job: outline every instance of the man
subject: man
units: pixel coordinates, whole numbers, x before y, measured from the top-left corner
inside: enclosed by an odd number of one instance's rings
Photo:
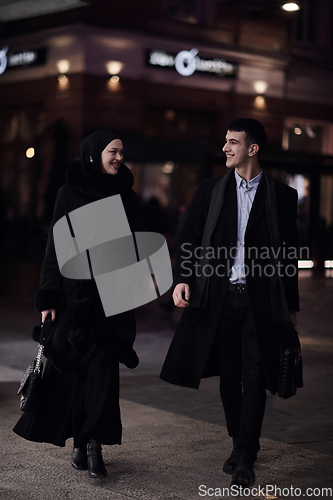
[[[276,394],[279,369],[279,325],[291,321],[296,327],[296,312],[299,308],[297,265],[297,192],[269,175],[260,165],[259,154],[267,140],[263,125],[255,119],[237,119],[228,124],[225,144],[223,150],[226,155],[226,165],[230,170],[224,177],[207,180],[200,184],[185,218],[179,238],[179,249],[176,255],[173,298],[176,306],[186,308],[177,329],[161,372],[162,379],[174,384],[198,388],[202,377],[220,375],[220,391],[229,436],[233,438],[232,453],[223,466],[224,473],[232,474],[232,484],[250,487],[255,481],[253,465],[260,447],[259,441],[266,403],[266,389]]]

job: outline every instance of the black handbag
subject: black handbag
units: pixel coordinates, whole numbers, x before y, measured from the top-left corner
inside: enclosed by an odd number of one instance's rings
[[[302,376],[302,365],[300,341],[296,330],[290,322],[284,326],[280,336],[280,349],[279,374],[277,388],[277,395],[284,399],[287,399],[295,395],[297,387],[303,387]]]
[[[31,362],[24,374],[19,387],[17,394],[21,396],[20,401],[20,409],[24,412],[31,412],[36,408],[41,387],[43,367],[42,358],[45,346],[50,336],[50,333],[54,323],[52,321],[51,314],[49,314],[45,320],[45,322],[40,324],[40,339],[36,359]]]

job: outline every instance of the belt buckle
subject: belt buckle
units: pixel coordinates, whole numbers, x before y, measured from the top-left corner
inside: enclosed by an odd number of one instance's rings
[[[237,285],[237,293],[241,294],[245,294],[246,293],[245,289],[245,285],[241,283],[240,283],[238,284]]]

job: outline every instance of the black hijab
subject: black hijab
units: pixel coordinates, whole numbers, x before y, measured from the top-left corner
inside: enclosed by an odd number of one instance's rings
[[[79,191],[95,197],[108,196],[132,188],[134,181],[133,175],[126,165],[122,162],[116,175],[107,174],[102,172],[101,154],[108,144],[115,139],[121,140],[118,135],[111,131],[104,129],[95,132],[81,141],[80,150],[81,157],[77,159],[71,164],[66,173],[66,181],[69,186]]]
[[[80,150],[81,157],[84,162],[87,169],[95,173],[102,174],[101,154],[108,144],[112,141],[116,139],[121,140],[118,135],[109,130],[103,129],[95,132],[90,135],[81,141]]]

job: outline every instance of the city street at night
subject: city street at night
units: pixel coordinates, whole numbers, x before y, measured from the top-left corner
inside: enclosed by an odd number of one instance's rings
[[[23,372],[36,353],[36,345],[29,337],[30,328],[39,320],[31,305],[16,305],[13,299],[3,300],[1,308],[0,393],[0,413],[2,449],[0,472],[0,500],[84,499],[134,499],[161,500],[168,499],[191,500],[202,497],[209,488],[226,488],[230,486],[230,477],[222,472],[222,465],[230,452],[231,442],[227,435],[219,394],[217,377],[203,380],[198,391],[167,384],[159,379],[159,373],[179,315],[179,310],[175,308],[170,313],[160,305],[168,300],[166,295],[138,310],[138,333],[135,346],[140,358],[140,366],[133,371],[121,366],[121,405],[123,424],[123,444],[119,446],[103,446],[108,475],[106,479],[91,479],[86,472],[75,471],[70,464],[72,440],[68,441],[65,448],[25,441],[12,432],[12,428],[20,416],[19,401],[16,391]],[[319,498],[327,498],[317,488],[332,488],[333,447],[332,432],[332,359],[333,353],[332,324],[333,282],[331,278],[311,277],[309,271],[303,271],[300,278],[301,311],[298,316],[298,330],[301,338],[304,369],[304,388],[298,390],[296,396],[286,401],[276,396],[268,396],[261,449],[255,468],[257,478],[256,485],[284,488],[284,494],[272,496],[259,495],[250,498],[293,498],[291,487],[298,488],[305,494],[308,488],[312,488]]]
[[[178,500],[223,499],[280,500],[333,498],[333,0],[0,0],[0,500]],[[22,414],[18,392],[22,378],[37,356],[40,324],[51,313],[57,317],[46,340],[42,384],[34,414]],[[296,395],[285,399],[267,390],[288,396],[297,387]]]

